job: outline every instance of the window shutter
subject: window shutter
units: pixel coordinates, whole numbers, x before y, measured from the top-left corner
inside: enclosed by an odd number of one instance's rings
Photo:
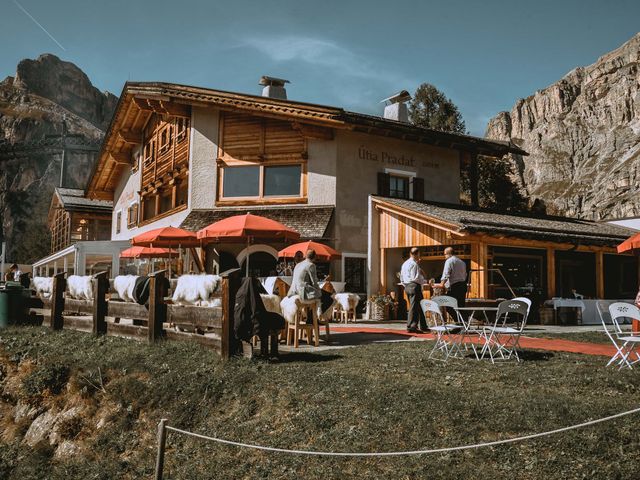
[[[378,188],[377,193],[379,196],[383,196],[387,197],[390,196],[390,174],[382,172],[378,172]]]
[[[422,178],[417,178],[417,177],[413,179],[413,200],[416,201],[420,201],[420,202],[424,201],[424,179]]]

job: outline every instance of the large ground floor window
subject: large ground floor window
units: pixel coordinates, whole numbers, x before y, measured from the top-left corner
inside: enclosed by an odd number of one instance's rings
[[[292,164],[260,165],[225,165],[220,168],[220,175],[221,183],[218,194],[220,202],[241,200],[256,201],[275,199],[303,199],[305,195],[305,187],[304,183],[306,174],[305,166],[302,162]]]

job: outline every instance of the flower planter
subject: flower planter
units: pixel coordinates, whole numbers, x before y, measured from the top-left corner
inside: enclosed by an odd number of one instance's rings
[[[369,302],[370,304],[369,310],[370,314],[370,320],[379,321],[384,321],[389,320],[390,305],[386,304],[379,303],[373,302]]]

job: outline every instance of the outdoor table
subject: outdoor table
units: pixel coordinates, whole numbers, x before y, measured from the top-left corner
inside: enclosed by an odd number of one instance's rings
[[[462,315],[463,331],[460,337],[459,346],[464,346],[466,350],[466,343],[465,341],[466,337],[473,333],[481,333],[477,331],[472,330],[472,324],[473,320],[479,321],[480,325],[487,325],[492,323],[489,319],[488,312],[497,312],[499,307],[477,306],[473,307],[459,307],[455,310],[459,313],[462,312],[471,312],[466,321]],[[481,319],[475,319],[474,316],[478,312],[482,312],[484,317],[484,321]],[[475,346],[472,342],[472,347],[477,360],[479,358]]]

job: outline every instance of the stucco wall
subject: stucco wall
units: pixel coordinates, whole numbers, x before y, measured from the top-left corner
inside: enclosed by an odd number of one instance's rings
[[[335,205],[336,199],[336,180],[337,158],[337,142],[334,140],[330,141],[326,140],[314,140],[310,139],[308,142],[308,205]]]
[[[367,207],[368,195],[377,193],[377,174],[388,169],[403,171],[424,179],[425,200],[453,203],[459,203],[460,163],[457,151],[427,145],[419,143],[386,138],[378,136],[349,132],[338,132],[337,137],[337,151],[336,246],[340,251],[366,253],[368,224]]]
[[[190,183],[189,192],[191,209],[214,209],[217,185],[216,162],[218,145],[219,125],[219,111],[216,109],[192,108],[192,124],[190,171]]]

